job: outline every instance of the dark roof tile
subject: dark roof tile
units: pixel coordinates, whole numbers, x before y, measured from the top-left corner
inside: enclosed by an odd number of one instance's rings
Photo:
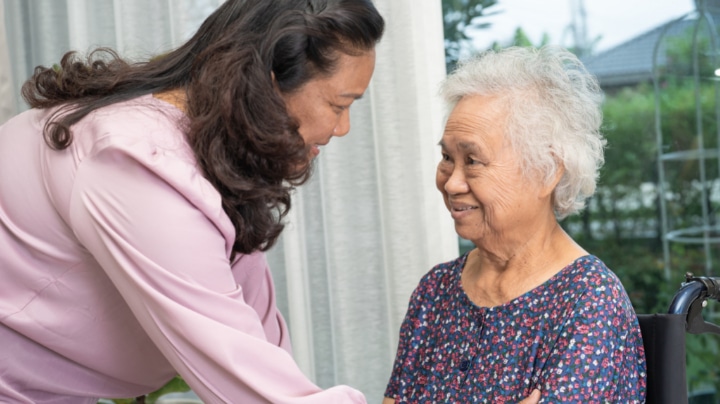
[[[589,71],[597,77],[602,87],[606,87],[635,84],[639,82],[651,80],[653,68],[653,55],[657,43],[662,39],[658,51],[658,65],[662,66],[666,63],[665,54],[667,38],[679,36],[690,30],[696,23],[699,13],[693,12],[686,15],[670,21],[661,25],[604,52],[583,59],[583,62]],[[709,15],[716,23],[720,23],[720,14],[714,12]]]

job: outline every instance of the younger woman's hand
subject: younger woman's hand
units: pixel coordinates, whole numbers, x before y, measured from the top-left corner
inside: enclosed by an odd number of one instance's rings
[[[536,389],[531,392],[531,393],[528,397],[524,399],[520,402],[517,404],[537,404],[539,401],[541,397],[540,391]]]

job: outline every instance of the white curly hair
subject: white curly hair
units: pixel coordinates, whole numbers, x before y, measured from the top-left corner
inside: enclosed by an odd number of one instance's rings
[[[606,141],[600,131],[602,120],[601,104],[604,97],[597,81],[585,68],[576,56],[564,49],[554,46],[545,46],[541,48],[514,47],[487,51],[460,63],[457,69],[446,78],[441,87],[441,94],[451,110],[463,97],[477,95],[496,97],[508,113],[505,131],[513,148],[521,157],[523,173],[530,178],[537,178],[544,181],[552,181],[560,168],[565,172],[553,192],[554,210],[557,218],[562,219],[583,209],[585,202],[595,191],[600,168],[604,162],[604,148]]]

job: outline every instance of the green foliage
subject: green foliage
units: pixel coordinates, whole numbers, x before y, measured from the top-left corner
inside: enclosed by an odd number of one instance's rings
[[[604,121],[602,130],[608,142],[605,153],[605,163],[600,181],[601,186],[613,187],[620,185],[632,187],[638,187],[644,182],[655,181],[655,166],[651,163],[656,161],[656,147],[654,123],[655,109],[654,94],[652,88],[647,85],[641,85],[637,87],[628,87],[613,96],[607,98],[603,107]]]
[[[154,403],[157,399],[163,395],[170,393],[177,392],[186,392],[190,390],[190,388],[184,380],[180,376],[176,376],[160,389],[154,392],[149,394],[146,399],[146,402],[150,404]]]
[[[496,4],[498,0],[442,0],[442,10],[444,21],[444,31],[446,62],[447,71],[450,72],[454,69],[460,57],[463,47],[471,47],[469,43],[468,28],[481,29],[488,27],[489,23],[479,21],[484,17],[494,14],[485,11]]]
[[[179,376],[177,376],[172,379],[160,389],[147,395],[147,396],[140,398],[111,399],[111,401],[116,404],[138,404],[142,403],[151,404],[155,403],[160,397],[166,394],[180,392],[186,392],[190,390],[190,388],[184,380]]]
[[[515,31],[513,37],[510,41],[503,43],[497,41],[493,42],[491,48],[495,50],[499,50],[506,47],[516,46],[525,47],[541,47],[550,43],[550,38],[548,34],[544,33],[541,40],[538,44],[533,44],[531,40],[526,33],[521,27],[517,27]]]
[[[707,25],[703,23],[698,26],[697,35],[693,41],[695,28],[690,26],[683,34],[667,38],[666,62],[660,72],[667,77],[674,76],[678,77],[691,78],[695,75],[695,62],[697,59],[697,70],[699,77],[712,77],[715,69],[714,66],[716,57],[710,56],[715,54],[712,50]]]
[[[496,41],[491,45],[491,49],[498,50],[507,47],[515,46],[540,48],[540,47],[551,44],[551,39],[548,33],[545,32],[538,43],[533,43],[525,31],[522,27],[517,27],[511,40],[504,42],[500,42]],[[585,49],[575,45],[567,47],[568,50],[578,56],[587,55],[591,54],[596,45],[600,40],[602,36],[597,36]]]
[[[720,391],[720,374],[718,374],[718,362],[720,346],[719,343],[720,338],[717,335],[707,334],[696,335],[692,334],[686,334],[686,351],[687,361],[686,374],[688,382],[688,388],[690,392],[702,390],[710,388],[717,392]]]

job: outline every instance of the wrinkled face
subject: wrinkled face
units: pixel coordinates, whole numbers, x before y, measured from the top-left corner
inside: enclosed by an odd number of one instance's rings
[[[520,158],[514,151],[504,133],[505,114],[500,103],[494,98],[482,96],[468,96],[459,101],[449,116],[441,142],[442,158],[437,168],[436,184],[454,220],[457,233],[462,237],[472,241],[478,246],[521,239],[532,227],[534,218],[542,214],[547,215],[550,199],[545,188],[536,182],[526,179],[521,170]]]
[[[333,136],[343,136],[348,133],[350,126],[349,108],[354,101],[362,96],[369,84],[375,65],[375,50],[370,50],[356,56],[341,54],[338,61],[337,69],[332,75],[311,80],[298,90],[284,97],[290,115],[299,122],[299,132],[309,149],[311,159],[319,154],[320,147],[329,143]]]

